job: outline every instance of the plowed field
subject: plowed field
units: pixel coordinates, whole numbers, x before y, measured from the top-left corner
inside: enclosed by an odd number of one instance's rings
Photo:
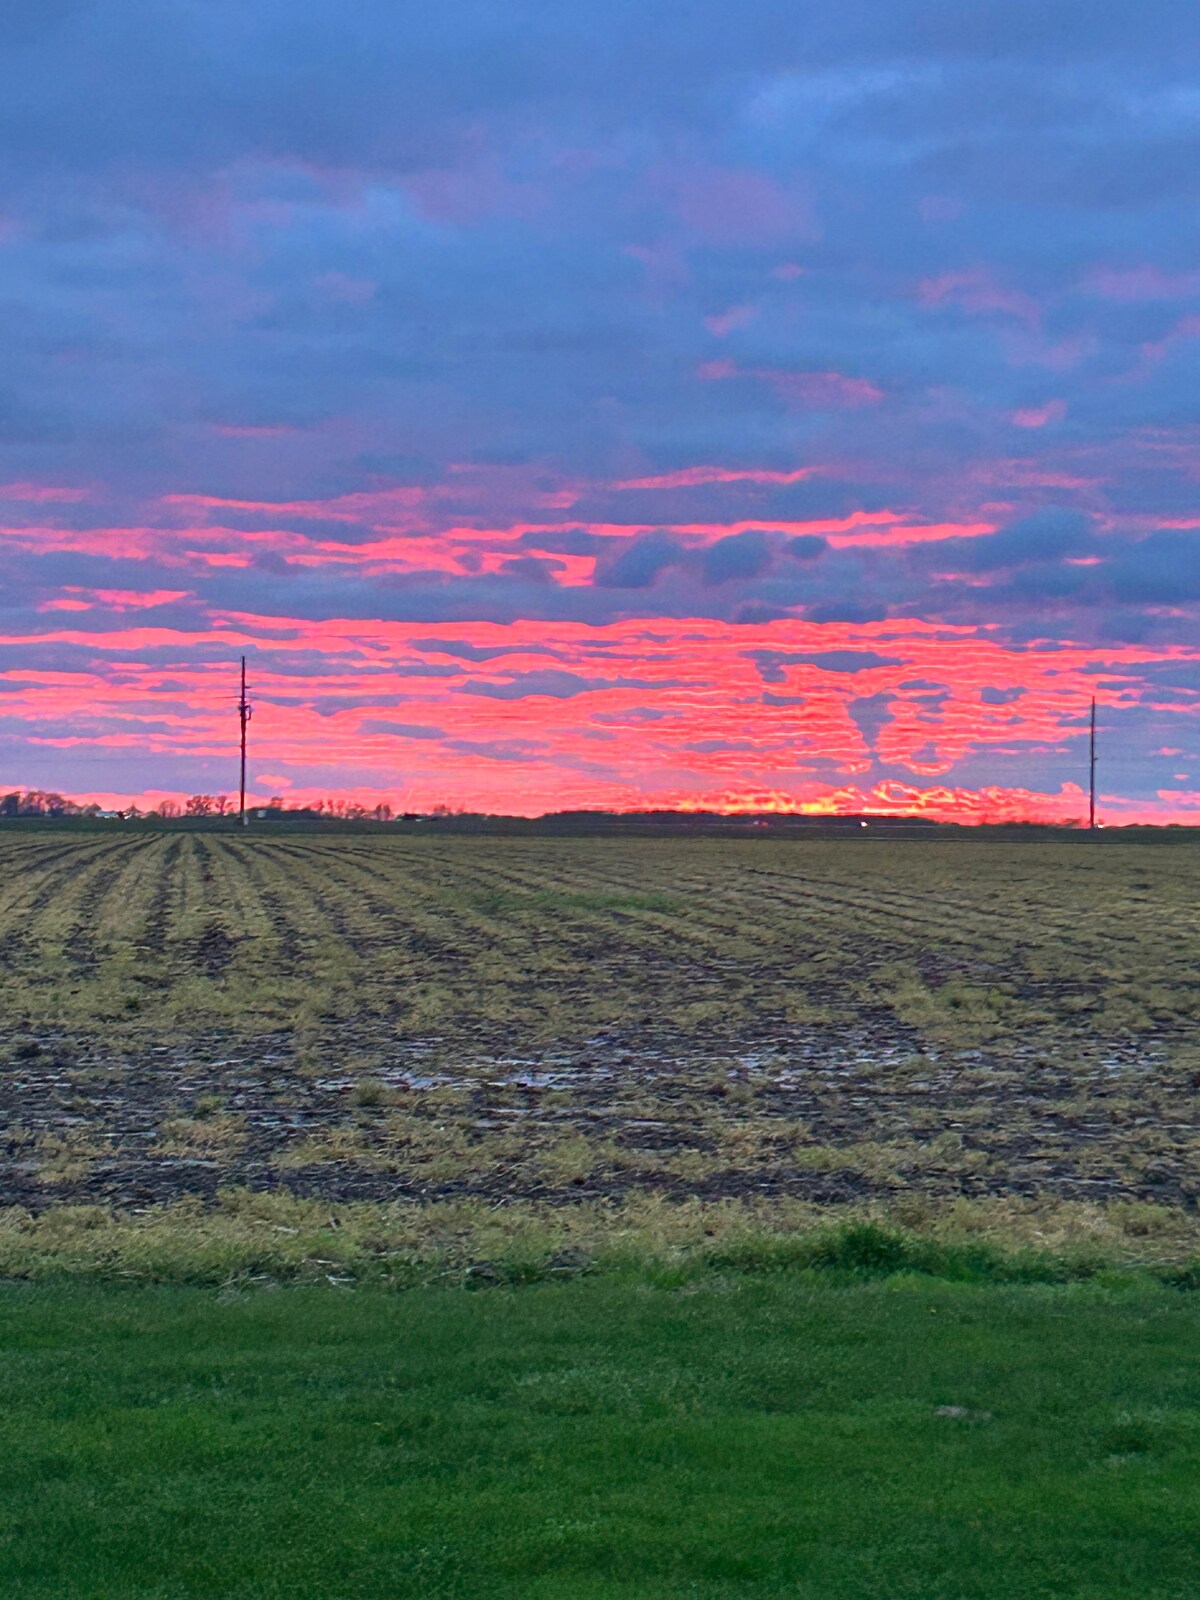
[[[1043,842],[639,839],[593,840],[191,833],[126,829],[88,833],[16,831],[0,837],[0,1203],[43,1206],[92,1199],[134,1206],[233,1184],[345,1197],[606,1197],[646,1189],[674,1196],[789,1195],[832,1201],[879,1194],[1014,1194],[1191,1201],[1200,1190],[1197,1045],[1200,857],[1188,839]]]

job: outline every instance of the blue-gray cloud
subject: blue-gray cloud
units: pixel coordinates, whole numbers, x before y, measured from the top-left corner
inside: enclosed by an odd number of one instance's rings
[[[561,699],[605,689],[630,689],[655,690],[681,687],[677,682],[648,680],[631,677],[604,678],[588,677],[565,670],[547,668],[514,674],[505,681],[471,681],[464,685],[462,692],[500,700],[514,700],[534,696],[547,696]]]

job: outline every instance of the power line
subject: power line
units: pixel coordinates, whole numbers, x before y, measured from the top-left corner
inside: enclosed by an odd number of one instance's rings
[[[1091,700],[1089,750],[1089,830],[1095,830],[1096,826],[1096,700],[1094,695]]]
[[[241,824],[244,828],[248,822],[245,805],[247,728],[253,713],[252,707],[247,698],[246,675],[246,659],[244,654],[241,658],[241,672],[240,697],[237,706],[240,724],[240,767],[239,812]]]

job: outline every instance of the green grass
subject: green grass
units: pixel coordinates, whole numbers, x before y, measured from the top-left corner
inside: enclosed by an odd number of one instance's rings
[[[1154,1284],[955,1284],[910,1272],[855,1279],[847,1261],[818,1271],[712,1271],[680,1281],[647,1270],[510,1289],[427,1289],[405,1294],[299,1286],[241,1294],[185,1287],[25,1284],[0,1287],[0,1567],[6,1600],[260,1600],[437,1600],[472,1596],[582,1600],[790,1596],[810,1600],[1181,1600],[1200,1592],[1200,1301]]]
[[[88,1206],[51,1208],[35,1216],[16,1208],[0,1208],[0,1281],[160,1284],[230,1289],[296,1283],[399,1289],[490,1283],[514,1286],[630,1270],[680,1284],[715,1272],[819,1271],[878,1276],[904,1272],[977,1284],[1062,1283],[1121,1277],[1183,1289],[1200,1289],[1200,1222],[1183,1210],[1134,1204],[1107,1206],[1010,1201],[962,1202],[940,1209],[910,1200],[894,1207],[820,1207],[790,1202],[675,1202],[644,1196],[620,1205],[483,1205],[473,1202],[332,1205],[312,1199],[229,1190],[209,1208],[194,1199],[129,1215]]]

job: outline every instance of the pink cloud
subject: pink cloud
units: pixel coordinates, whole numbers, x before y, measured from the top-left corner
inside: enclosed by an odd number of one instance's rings
[[[399,770],[414,810],[444,799],[495,809],[535,812],[564,805],[602,805],[624,810],[652,804],[809,812],[918,810],[970,820],[1049,815],[1076,821],[1086,809],[1078,782],[1043,795],[1022,789],[923,787],[920,780],[984,749],[1004,753],[1015,740],[1051,747],[1072,731],[1093,692],[1109,707],[1136,704],[1127,688],[1142,663],[1197,660],[1196,651],[1178,647],[1009,646],[982,629],[902,619],[864,624],[787,619],[751,626],[695,618],[630,620],[599,626],[567,622],[461,623],[431,639],[429,624],[224,613],[203,629],[71,628],[3,637],[7,645],[54,640],[88,645],[98,653],[86,670],[2,670],[9,716],[29,724],[28,742],[64,749],[90,746],[139,754],[213,756],[230,763],[229,714],[238,652],[254,647],[255,759],[264,763],[253,792],[317,796],[321,770],[337,755],[354,762],[355,794],[396,801]],[[850,778],[865,771],[872,752],[918,779],[867,786],[797,774],[795,706],[762,694],[762,651],[781,653],[788,695],[803,697],[806,752]],[[851,711],[863,696],[886,696],[887,716],[869,744]],[[164,670],[137,653],[158,646],[199,651],[192,665]],[[863,653],[861,671],[834,671],[808,657],[838,650]],[[123,726],[97,736],[91,726],[98,701],[118,709]],[[1193,796],[1164,790],[1168,803],[1143,807],[1159,822]],[[911,692],[914,677],[946,686],[936,706]],[[1105,796],[1106,820],[1134,820],[1133,804]],[[479,741],[522,753],[519,760],[481,760]],[[300,693],[291,662],[297,648],[312,654]],[[996,685],[1026,691],[1003,705],[982,699]],[[595,768],[595,729],[606,729],[605,770]],[[659,716],[643,715],[651,688]],[[223,645],[224,660],[211,659],[214,638]],[[756,752],[748,768],[745,740]]]
[[[936,308],[952,304],[972,313],[1010,317],[1033,329],[1040,327],[1041,313],[1035,300],[1024,292],[1007,288],[997,283],[986,267],[950,272],[923,280],[917,285],[917,298],[924,306]]]
[[[730,357],[722,357],[699,364],[696,376],[705,381],[714,381],[742,376],[758,376],[758,372],[747,369],[740,369]]]
[[[808,196],[760,172],[718,167],[706,167],[681,172],[661,171],[652,177],[653,187],[670,195],[677,214],[687,227],[707,242],[722,244],[750,241],[766,243],[791,237],[812,238],[816,232]]]
[[[623,253],[640,264],[645,269],[647,286],[654,294],[665,294],[688,283],[691,275],[685,257],[677,247],[664,241],[651,245],[633,243],[623,246]]]
[[[1146,377],[1153,367],[1158,365],[1180,345],[1200,336],[1200,315],[1189,315],[1180,319],[1161,340],[1143,343],[1140,348],[1140,360],[1132,375],[1136,378]]]
[[[847,376],[834,371],[796,372],[766,375],[784,399],[790,402],[817,409],[855,409],[880,403],[884,397],[883,391],[870,380]]]
[[[928,524],[909,523],[897,518],[892,525],[882,527],[870,526],[841,533],[833,532],[827,535],[830,545],[889,546],[933,542],[949,539],[981,537],[996,532],[996,524],[991,522],[948,522]]]
[[[749,324],[757,314],[756,308],[748,305],[734,305],[721,313],[706,317],[703,322],[707,330],[716,337],[725,337],[730,333]]]
[[[188,598],[188,591],[154,589],[142,591],[110,589],[86,589],[76,586],[67,586],[61,596],[42,602],[36,609],[41,613],[53,611],[82,611],[100,607],[116,612],[132,609],[146,609]]]
[[[142,609],[176,602],[188,598],[189,591],[157,589],[142,591],[107,589],[98,589],[91,592],[97,600],[117,610]]]
[[[756,519],[725,522],[610,524],[582,523],[591,532],[610,537],[637,535],[664,526],[701,547],[733,533],[742,533],[752,529],[789,535],[821,535],[832,545],[884,546],[983,536],[996,531],[996,522],[988,521],[922,523],[901,512],[883,509],[876,511],[857,511],[841,517],[779,520]],[[558,524],[561,530],[582,526],[577,522]]]
[[[1195,293],[1200,286],[1200,272],[1168,274],[1151,264],[1138,267],[1122,269],[1104,266],[1094,269],[1083,282],[1087,291],[1103,298],[1125,302],[1185,298]]]
[[[1015,426],[1026,429],[1038,429],[1062,419],[1066,415],[1067,407],[1062,399],[1053,399],[1038,407],[1019,408],[1012,413],[1011,420]]]
[[[833,371],[793,371],[769,368],[742,368],[726,357],[701,364],[697,369],[697,376],[706,382],[737,378],[750,378],[768,382],[786,403],[811,409],[854,409],[877,404],[883,400],[885,394],[876,384],[864,378],[852,377]]]
[[[449,498],[459,507],[468,498],[478,503],[489,517],[510,508],[515,512],[533,507],[567,509],[576,502],[583,486],[565,478],[554,479],[536,463],[514,465],[467,463],[449,465],[444,482],[430,485],[401,483],[320,499],[275,501],[201,494],[167,494],[159,504],[202,520],[229,510],[261,512],[279,518],[317,518],[401,532],[418,528],[426,508]]]
[[[86,488],[44,485],[23,481],[15,481],[0,485],[0,499],[14,500],[29,503],[78,503],[88,499],[92,491]]]
[[[544,208],[547,196],[531,183],[510,180],[495,155],[484,147],[482,139],[478,137],[475,148],[461,165],[451,168],[431,168],[404,178],[404,189],[417,209],[432,222],[459,226],[469,226],[495,216],[532,217]]]
[[[747,482],[768,485],[787,485],[802,482],[820,472],[819,467],[805,467],[787,471],[780,471],[757,468],[731,468],[712,465],[697,465],[666,473],[617,481],[613,486],[621,490],[644,489],[674,489],[721,483]]]
[[[1062,488],[1067,489],[1094,490],[1107,481],[1104,477],[1084,475],[1049,466],[1035,459],[1015,456],[981,460],[966,467],[959,473],[962,480],[984,487]]]
[[[1010,364],[1017,367],[1039,367],[1050,371],[1064,372],[1073,370],[1096,351],[1098,344],[1094,334],[1082,333],[1051,342],[1034,333],[1017,330],[1010,330],[1005,339],[1006,355]]]

